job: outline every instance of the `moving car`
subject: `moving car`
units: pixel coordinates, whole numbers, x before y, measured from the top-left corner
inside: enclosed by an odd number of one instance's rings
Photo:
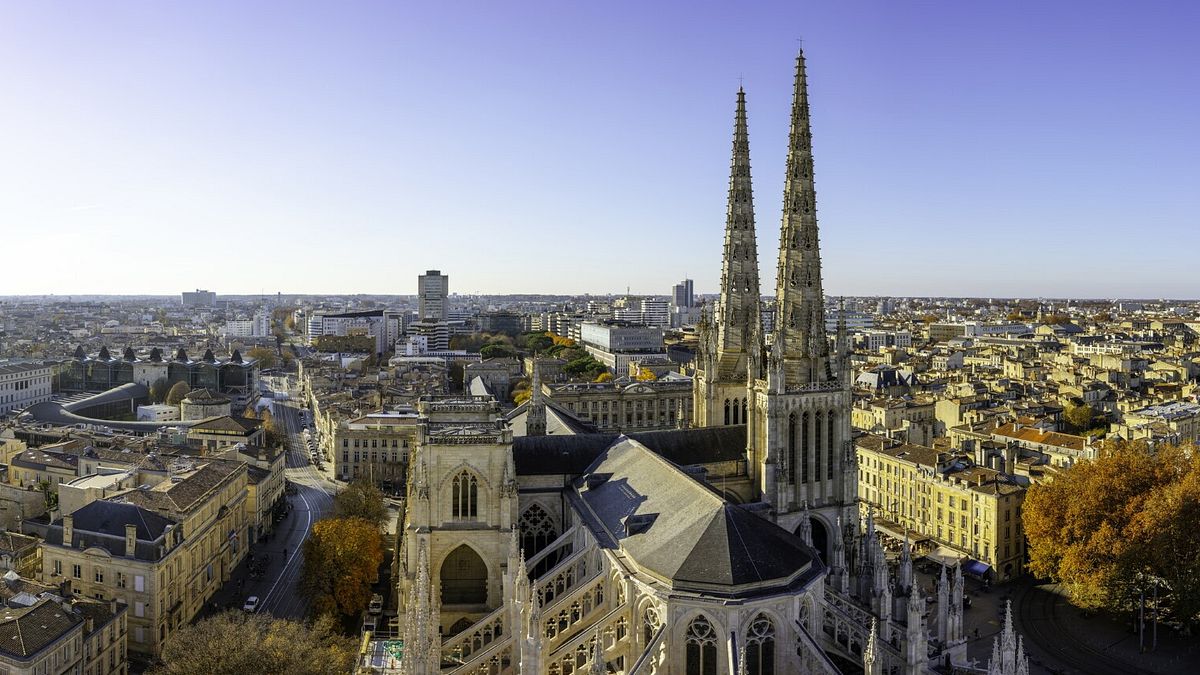
[[[374,594],[371,599],[368,608],[369,614],[376,615],[381,614],[383,603],[383,597],[379,594]]]
[[[249,613],[253,613],[257,611],[259,603],[259,598],[255,596],[248,597],[243,606],[243,611]]]

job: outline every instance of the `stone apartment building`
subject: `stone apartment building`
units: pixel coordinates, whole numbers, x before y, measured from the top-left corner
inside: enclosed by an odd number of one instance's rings
[[[388,412],[375,412],[342,421],[333,431],[333,455],[334,473],[339,479],[346,480],[365,478],[378,485],[396,486],[405,481],[408,454],[416,438],[419,417],[415,411],[405,410]]]
[[[8,675],[122,675],[128,672],[125,625],[127,608],[121,603],[57,599],[44,591],[35,595],[31,591],[41,590],[33,587],[11,595],[6,587],[7,606],[0,609],[0,671]],[[22,579],[6,577],[4,582],[8,588],[18,588],[30,585]]]
[[[664,378],[656,381],[614,381],[599,383],[571,383],[555,385],[543,385],[546,398],[551,402],[563,407],[585,422],[589,422],[602,432],[622,432],[673,429],[690,424],[694,406],[691,377],[680,376]]]
[[[906,444],[893,444],[879,436],[863,436],[856,440],[858,463],[858,495],[868,507],[918,539],[928,539],[931,543],[951,549],[961,556],[987,567],[974,566],[981,575],[996,581],[1008,581],[1023,574],[1024,541],[1020,513],[1026,488],[1013,477],[991,468],[975,465],[967,455],[942,452],[928,447]]]
[[[174,461],[168,478],[151,487],[142,487],[88,504],[52,522],[41,520],[26,521],[27,530],[43,534],[41,579],[48,583],[68,582],[75,594],[104,600],[116,598],[130,607],[130,650],[148,657],[157,656],[166,637],[193,617],[229,577],[233,568],[244,558],[252,531],[246,515],[247,471],[245,463],[202,459]]]

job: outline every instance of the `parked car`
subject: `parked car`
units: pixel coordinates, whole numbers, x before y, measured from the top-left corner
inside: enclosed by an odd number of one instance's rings
[[[246,600],[243,606],[243,611],[249,613],[255,613],[258,608],[260,600],[257,596],[249,596]]]
[[[374,594],[371,599],[368,608],[369,614],[376,615],[380,614],[382,612],[383,602],[382,594]]]

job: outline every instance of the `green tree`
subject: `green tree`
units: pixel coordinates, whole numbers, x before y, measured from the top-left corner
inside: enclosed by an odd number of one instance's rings
[[[1030,572],[1063,583],[1074,603],[1084,608],[1133,609],[1139,592],[1148,590],[1151,580],[1159,580],[1164,601],[1186,627],[1200,616],[1200,514],[1200,454],[1195,446],[1160,445],[1151,452],[1144,443],[1107,443],[1097,460],[1079,462],[1052,481],[1030,487],[1023,506],[1023,523],[1029,544]]]
[[[160,404],[164,402],[172,385],[166,377],[160,377],[153,382],[149,388],[149,396],[152,402],[156,404]]]
[[[372,483],[365,479],[360,478],[352,482],[339,492],[333,499],[334,507],[334,518],[358,518],[373,523],[378,527],[382,527],[387,518],[387,511],[382,491]]]
[[[278,361],[275,351],[269,348],[260,346],[257,346],[250,349],[246,354],[247,358],[256,359],[259,369],[268,369],[273,368],[277,365]]]
[[[1063,419],[1077,432],[1081,432],[1091,428],[1095,414],[1094,410],[1090,406],[1084,405],[1073,405],[1067,407],[1063,414]]]
[[[187,383],[180,381],[172,385],[167,394],[164,402],[169,405],[179,405],[182,400],[186,397],[191,390]]]
[[[480,350],[480,354],[483,359],[502,358],[510,358],[516,356],[516,351],[513,346],[502,343],[493,343],[483,346]]]
[[[319,618],[310,625],[287,619],[276,619],[265,613],[248,614],[240,611],[227,611],[192,624],[182,626],[172,633],[164,643],[160,662],[149,671],[153,675],[242,675],[248,673],[288,673],[292,675],[339,675],[352,671],[357,654],[357,640],[338,634],[334,622],[328,617]]]
[[[375,581],[383,556],[380,531],[377,525],[359,518],[327,518],[316,523],[304,545],[304,559],[299,589],[312,601],[315,615],[332,615],[353,616],[365,609],[371,596],[371,584]]]

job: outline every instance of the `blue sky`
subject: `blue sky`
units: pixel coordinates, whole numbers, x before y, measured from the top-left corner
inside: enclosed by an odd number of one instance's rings
[[[221,292],[414,293],[419,272],[435,267],[449,274],[453,292],[666,292],[687,274],[701,293],[717,290],[734,104],[740,77],[747,90],[763,290],[773,287],[794,53],[802,36],[809,70],[826,291],[836,294],[1026,295],[1196,297],[1195,251],[1200,243],[1200,39],[1200,3],[1188,2],[394,2],[114,2],[5,3],[0,9],[0,228],[4,265],[0,293],[172,293],[201,286]]]

